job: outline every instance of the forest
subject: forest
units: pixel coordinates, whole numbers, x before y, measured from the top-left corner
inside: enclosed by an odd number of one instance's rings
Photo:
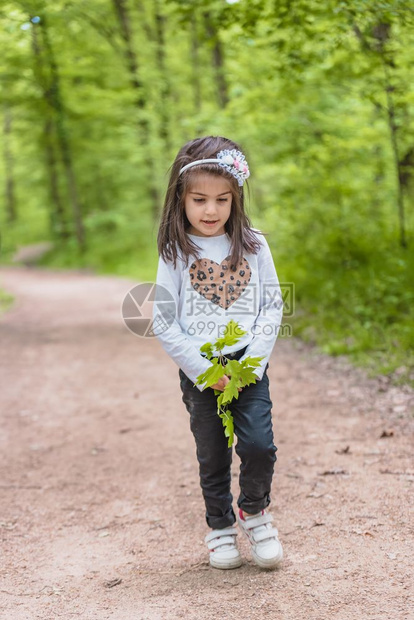
[[[414,384],[414,236],[414,5],[404,0],[305,0],[103,0],[1,1],[0,6],[0,90],[1,116],[0,193],[1,263],[8,266],[22,246],[48,242],[50,250],[39,260],[42,267],[87,269],[153,282],[158,259],[156,236],[170,165],[182,143],[200,135],[226,135],[241,144],[250,166],[248,213],[254,226],[267,234],[280,280],[286,292],[285,318],[287,338],[291,333],[330,355],[343,355],[372,373],[389,375],[393,382]]]

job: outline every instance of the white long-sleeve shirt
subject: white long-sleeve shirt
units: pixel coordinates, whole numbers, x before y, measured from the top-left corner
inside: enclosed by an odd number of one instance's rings
[[[235,345],[225,347],[221,353],[225,355],[248,347],[240,361],[251,355],[264,358],[255,372],[258,379],[262,378],[276,340],[283,316],[283,301],[278,278],[271,253],[265,237],[254,231],[261,246],[258,254],[243,252],[243,258],[236,272],[231,271],[228,263],[231,241],[227,234],[209,237],[188,235],[200,249],[200,259],[191,256],[187,266],[181,258],[177,260],[176,268],[169,262],[165,262],[160,256],[158,266],[153,318],[153,331],[167,353],[189,378],[195,383],[197,377],[211,366],[211,362],[199,352],[200,347],[207,342],[211,342],[223,335],[224,329],[231,318],[247,332]],[[201,391],[204,386],[197,386]]]

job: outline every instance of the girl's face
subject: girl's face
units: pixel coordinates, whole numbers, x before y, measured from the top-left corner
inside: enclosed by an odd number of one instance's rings
[[[223,177],[200,172],[199,174],[195,175],[190,185],[185,198],[185,212],[191,226],[187,230],[188,233],[199,236],[208,237],[225,234],[225,225],[230,216],[232,203],[232,194],[229,182]]]

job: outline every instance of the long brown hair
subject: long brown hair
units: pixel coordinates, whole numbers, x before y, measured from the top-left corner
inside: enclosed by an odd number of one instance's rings
[[[182,167],[191,162],[202,159],[215,158],[218,152],[225,149],[241,149],[235,142],[223,137],[209,136],[195,139],[187,143],[180,149],[172,166],[157,238],[158,250],[164,261],[172,261],[175,269],[178,255],[188,264],[190,254],[199,258],[199,249],[185,232],[190,225],[185,212],[185,198],[191,182],[195,175],[200,172],[225,177],[229,182],[232,194],[232,203],[230,216],[225,225],[225,230],[231,240],[230,257],[230,266],[234,271],[242,259],[244,250],[249,253],[257,254],[260,248],[260,244],[252,230],[250,221],[244,209],[244,196],[243,187],[239,186],[237,180],[226,169],[215,163],[199,164],[178,175]]]

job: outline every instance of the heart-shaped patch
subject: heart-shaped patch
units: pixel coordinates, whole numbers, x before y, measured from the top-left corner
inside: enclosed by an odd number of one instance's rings
[[[189,271],[192,287],[201,295],[208,300],[224,309],[229,308],[243,293],[248,285],[251,278],[251,269],[247,260],[243,258],[238,265],[236,271],[230,270],[230,255],[219,264],[210,259],[202,258],[195,261],[191,264]]]

